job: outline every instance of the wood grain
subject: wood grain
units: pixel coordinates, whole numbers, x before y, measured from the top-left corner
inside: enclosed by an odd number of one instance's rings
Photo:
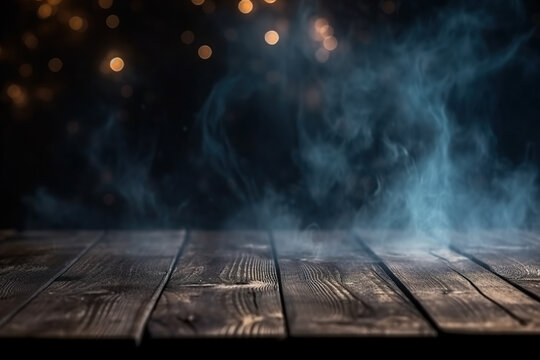
[[[149,332],[152,337],[159,338],[184,337],[281,337],[285,336],[284,323],[275,268],[268,234],[264,232],[234,231],[211,232],[195,231],[190,234],[190,240],[149,322]]]
[[[492,231],[489,233],[483,233],[461,234],[461,236],[453,238],[453,247],[459,252],[473,259],[529,293],[540,301],[540,242],[537,243],[532,235],[525,236],[523,232],[502,233],[499,231]]]
[[[441,330],[452,333],[540,333],[540,308],[538,303],[496,275],[461,255],[427,238],[388,232],[383,233],[365,232],[358,232],[360,237],[388,267],[417,300]]]
[[[282,232],[274,232],[277,255],[280,269],[285,307],[291,336],[307,336],[408,335],[434,335],[435,332],[379,265],[345,232]]]
[[[104,337],[140,340],[147,319],[164,285],[185,236],[184,231],[154,232],[137,231],[137,232],[110,232],[67,271],[40,294],[23,309],[0,330],[1,335],[14,337],[42,337],[89,338]]]
[[[15,235],[0,242],[0,326],[10,319],[25,303],[42,290],[64,271],[101,236],[102,232],[91,232],[85,231],[67,232],[47,231],[33,232],[29,231]]]

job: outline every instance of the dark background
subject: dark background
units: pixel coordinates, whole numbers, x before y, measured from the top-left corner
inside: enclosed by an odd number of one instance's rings
[[[215,83],[225,72],[229,44],[222,26],[225,21],[230,29],[246,21],[256,21],[258,14],[267,11],[281,12],[285,16],[294,12],[297,2],[280,0],[271,5],[255,0],[256,11],[248,16],[238,13],[236,1],[206,1],[206,5],[196,6],[187,0],[154,1],[132,0],[116,0],[109,9],[100,8],[97,1],[52,1],[53,14],[42,20],[36,12],[46,1],[0,1],[0,89],[1,153],[0,178],[1,206],[0,227],[126,227],[171,226],[218,227],[243,203],[223,179],[203,159],[196,116]],[[518,69],[509,68],[499,76],[497,116],[487,120],[492,127],[500,156],[510,162],[517,163],[526,159],[540,166],[540,159],[537,154],[540,138],[540,83],[534,77],[525,82],[513,80]],[[448,1],[393,1],[394,10],[388,11],[389,1],[323,1],[324,12],[335,21],[337,31],[349,28],[360,18],[368,31],[382,28],[397,32],[420,18],[429,16]],[[285,188],[296,181],[299,172],[287,158],[285,147],[266,163],[276,171],[266,172],[264,181]],[[253,139],[260,128],[232,125],[231,134],[244,153],[251,155],[262,143]],[[540,23],[540,8],[536,1],[526,1],[527,23],[522,27],[533,29]],[[120,73],[102,72],[100,66],[116,53],[124,59],[125,67]],[[66,21],[75,14],[85,19],[85,31],[73,31]],[[209,60],[200,60],[196,51],[201,44],[210,44],[214,53]],[[526,46],[537,55],[540,47],[540,36],[537,30]],[[59,57],[64,65],[59,72],[52,72],[48,66],[49,59]],[[119,17],[121,25],[111,30],[104,21],[112,13]],[[15,83],[23,93],[17,101],[8,96],[8,88]],[[187,30],[193,31],[195,38],[193,44],[183,44],[181,34]],[[257,110],[246,107],[238,116],[252,119]],[[34,47],[24,43],[30,33],[39,41]],[[136,187],[124,185],[133,177],[144,179]],[[309,221],[320,221],[324,214],[314,210]],[[31,74],[21,74],[22,64],[31,64]],[[294,147],[294,137],[285,144]],[[512,34],[500,33],[501,39]]]

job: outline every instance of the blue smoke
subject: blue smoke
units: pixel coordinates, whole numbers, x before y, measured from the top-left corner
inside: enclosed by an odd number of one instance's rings
[[[325,63],[321,64],[312,56],[318,47],[309,34],[322,7],[304,3],[285,20],[268,15],[260,21],[245,24],[237,41],[230,46],[229,74],[217,83],[199,114],[198,121],[206,162],[222,177],[246,207],[237,218],[253,215],[264,226],[296,226],[314,214],[331,219],[334,226],[359,226],[385,228],[403,228],[425,232],[448,228],[525,227],[537,214],[537,171],[527,162],[517,164],[506,161],[497,153],[496,140],[489,126],[489,118],[496,115],[498,97],[495,79],[509,66],[531,69],[530,62],[524,55],[531,32],[515,26],[524,22],[524,12],[519,2],[455,2],[395,31],[383,29],[369,40],[360,43],[354,39],[355,29],[336,28],[339,47]],[[254,146],[247,153],[236,146],[228,117],[243,107],[252,108],[250,120],[269,132],[248,133],[256,137]],[[278,45],[270,48],[258,38],[268,26],[279,22],[287,24]],[[277,185],[267,181],[280,168],[300,175],[295,181]],[[274,158],[267,155],[274,151],[279,152]],[[502,32],[513,36],[497,36]]]

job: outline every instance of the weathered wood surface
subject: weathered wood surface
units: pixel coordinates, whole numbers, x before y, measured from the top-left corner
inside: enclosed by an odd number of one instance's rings
[[[531,233],[512,231],[505,232],[493,232],[489,233],[485,232],[479,233],[460,234],[452,238],[452,245],[457,251],[470,257],[488,269],[496,273],[530,294],[538,300],[540,300],[540,241]]]
[[[309,232],[274,232],[275,245],[280,269],[285,308],[291,335],[298,336],[410,335],[434,335],[435,332],[379,265],[356,243],[350,234],[339,232],[307,231]]]
[[[365,232],[358,232],[359,237],[379,256],[393,273],[410,292],[442,331],[453,333],[540,333],[540,304],[499,277],[466,257],[428,239],[409,238],[404,234],[388,232]]]
[[[195,231],[190,233],[189,242],[152,316],[149,326],[150,335],[157,338],[225,336],[229,337],[248,336],[262,336],[281,337],[285,336],[285,327],[280,299],[278,281],[274,264],[269,236],[264,232],[211,232]]]
[[[73,232],[42,231],[38,232],[30,231],[15,235],[0,242],[0,327],[33,297],[41,291],[72,264],[94,243],[98,240],[102,232],[77,231]]]
[[[121,338],[140,340],[147,320],[172,268],[173,263],[184,239],[184,231],[154,232],[136,231],[138,232],[110,232],[77,261],[74,265],[42,292],[0,329],[0,335],[14,337],[42,337],[93,338],[98,337]],[[69,248],[69,242],[58,246]]]

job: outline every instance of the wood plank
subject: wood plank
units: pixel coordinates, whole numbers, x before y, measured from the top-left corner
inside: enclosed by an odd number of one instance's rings
[[[433,335],[436,333],[375,260],[367,254],[354,240],[350,234],[338,231],[292,232],[279,231],[274,233],[276,249],[280,270],[285,307],[291,336],[307,336],[410,335]]]
[[[101,236],[103,232],[95,232],[81,231],[71,232],[43,231],[37,232],[29,231],[15,235],[0,242],[0,326],[3,324],[33,297],[42,290],[64,271]]]
[[[210,337],[284,337],[285,333],[278,283],[269,236],[266,232],[239,231],[210,232],[206,231],[195,231],[190,234],[190,240],[149,322],[149,333],[153,338]]]
[[[427,238],[388,232],[364,232],[358,232],[360,237],[388,267],[417,300],[441,330],[450,333],[540,333],[540,304],[496,275],[461,255]]]
[[[523,233],[493,231],[489,233],[481,233],[463,234],[453,237],[453,247],[459,252],[473,259],[485,267],[501,276],[533,296],[540,301],[540,242],[530,241],[530,239],[534,239],[532,234],[530,237],[524,238]]]
[[[152,232],[139,231],[135,232],[109,232],[63,275],[56,280],[7,323],[0,331],[0,335],[13,337],[66,338],[86,338],[109,337],[140,341],[145,324],[172,268],[174,261],[183,242],[185,233],[181,231],[156,231]]]

